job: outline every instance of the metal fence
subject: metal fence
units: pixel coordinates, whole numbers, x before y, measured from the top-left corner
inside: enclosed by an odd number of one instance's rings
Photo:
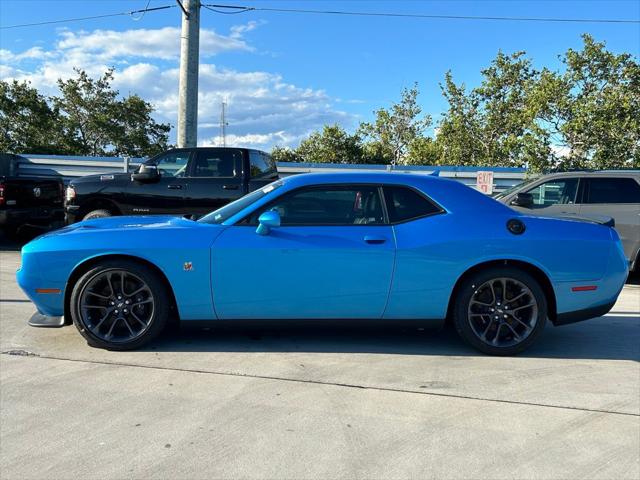
[[[278,171],[282,177],[301,173],[320,172],[333,172],[356,171],[360,172],[377,171],[389,171],[419,174],[430,174],[437,170],[441,177],[452,178],[473,187],[476,185],[476,176],[478,171],[492,171],[494,180],[494,191],[500,191],[521,182],[527,173],[525,169],[519,168],[491,167],[420,166],[403,166],[347,164],[287,163],[278,163]],[[27,154],[16,158],[15,170],[18,176],[61,177],[66,181],[85,175],[111,173],[119,171],[132,171],[145,159],[139,158],[34,155]]]

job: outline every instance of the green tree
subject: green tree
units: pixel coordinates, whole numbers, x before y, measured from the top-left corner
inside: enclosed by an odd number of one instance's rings
[[[640,168],[640,63],[629,53],[615,54],[606,50],[604,43],[596,42],[590,35],[584,34],[582,50],[569,49],[561,59],[565,67],[564,72],[543,71],[538,87],[537,96],[540,103],[541,123],[557,148],[553,155],[553,164],[560,168]]]
[[[27,82],[19,82],[14,80],[10,82],[0,80],[0,152],[48,154],[57,153],[62,154],[66,153],[63,140],[64,136],[60,124],[60,116],[58,110],[50,106],[46,98]]]
[[[336,124],[332,125],[325,125],[321,131],[314,132],[307,138],[300,143],[299,147],[295,151],[297,156],[308,162],[321,163],[341,163],[345,164],[356,163],[362,163],[364,157],[360,139],[357,135],[350,135],[341,127]]]
[[[113,69],[109,69],[101,78],[93,79],[82,70],[76,70],[78,77],[58,81],[61,96],[53,98],[53,104],[62,114],[62,124],[69,142],[74,146],[77,154],[88,155],[107,155],[150,156],[167,148],[170,125],[157,123],[151,116],[153,109],[151,105],[135,95],[119,99],[119,91],[112,89]]]
[[[297,155],[296,151],[288,147],[274,146],[271,152],[271,156],[274,161],[279,162],[299,162],[304,161]]]
[[[409,146],[406,162],[407,165],[442,165],[447,164],[447,159],[443,156],[444,151],[440,144],[429,137],[419,137],[414,139]]]
[[[454,164],[486,166],[531,166],[537,169],[542,168],[550,154],[550,148],[544,131],[537,122],[539,104],[534,102],[532,93],[537,85],[539,74],[532,66],[531,61],[524,57],[524,51],[508,55],[499,52],[488,68],[482,71],[483,79],[481,85],[467,93],[464,86],[455,84],[449,71],[445,78],[445,83],[442,87],[443,93],[450,105],[440,125],[438,140],[449,160]]]
[[[116,107],[118,122],[112,133],[111,141],[116,155],[136,157],[153,156],[169,148],[168,141],[168,135],[171,129],[170,125],[155,122],[151,115],[154,110],[151,104],[145,101],[137,95],[130,95],[117,103]]]
[[[388,109],[382,108],[375,112],[376,118],[372,123],[361,123],[357,134],[365,139],[365,157],[385,163],[398,164],[407,164],[409,160],[409,152],[412,142],[423,136],[424,132],[431,124],[433,119],[428,115],[421,116],[422,110],[417,101],[419,91],[416,83],[411,89],[403,89],[400,102],[394,104]]]

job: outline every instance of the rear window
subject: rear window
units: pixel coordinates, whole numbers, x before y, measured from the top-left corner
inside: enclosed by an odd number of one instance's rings
[[[631,204],[640,203],[640,184],[632,178],[591,178],[587,180],[587,195],[585,203],[592,204],[622,204]]]
[[[397,186],[384,186],[384,192],[385,200],[390,222],[395,223],[402,222],[427,216],[443,212],[440,207],[419,193],[409,188]]]
[[[271,156],[263,152],[254,150],[249,150],[250,170],[250,176],[255,179],[273,178],[277,173],[276,165]]]

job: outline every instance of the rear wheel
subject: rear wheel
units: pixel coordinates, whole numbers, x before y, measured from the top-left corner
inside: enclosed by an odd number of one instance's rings
[[[512,355],[522,352],[532,344],[542,332],[547,318],[547,302],[543,291],[538,282],[526,272],[514,268],[491,268],[477,273],[465,280],[458,290],[454,312],[454,324],[459,335],[466,341],[477,349],[485,353],[495,355]]]
[[[81,219],[84,220],[88,220],[98,218],[110,217],[114,215],[113,214],[110,210],[104,209],[97,209],[89,212]]]
[[[74,286],[70,301],[72,321],[90,345],[111,350],[127,350],[139,348],[151,341],[159,335],[166,325],[170,309],[167,299],[170,298],[166,287],[155,272],[145,265],[126,260],[107,260],[96,266],[83,275]]]

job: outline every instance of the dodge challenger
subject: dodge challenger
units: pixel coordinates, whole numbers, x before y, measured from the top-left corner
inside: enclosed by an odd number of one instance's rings
[[[516,355],[536,341],[548,321],[556,326],[604,315],[613,307],[629,271],[617,232],[607,225],[524,215],[458,182],[431,176],[394,173],[331,173],[299,175],[276,181],[195,221],[171,216],[116,217],[87,220],[44,235],[24,246],[17,281],[39,310],[29,322],[37,326],[60,326],[73,323],[90,345],[115,350],[137,349],[157,337],[170,320],[179,318],[180,322],[273,319],[364,319],[451,322],[462,339],[485,354]]]

